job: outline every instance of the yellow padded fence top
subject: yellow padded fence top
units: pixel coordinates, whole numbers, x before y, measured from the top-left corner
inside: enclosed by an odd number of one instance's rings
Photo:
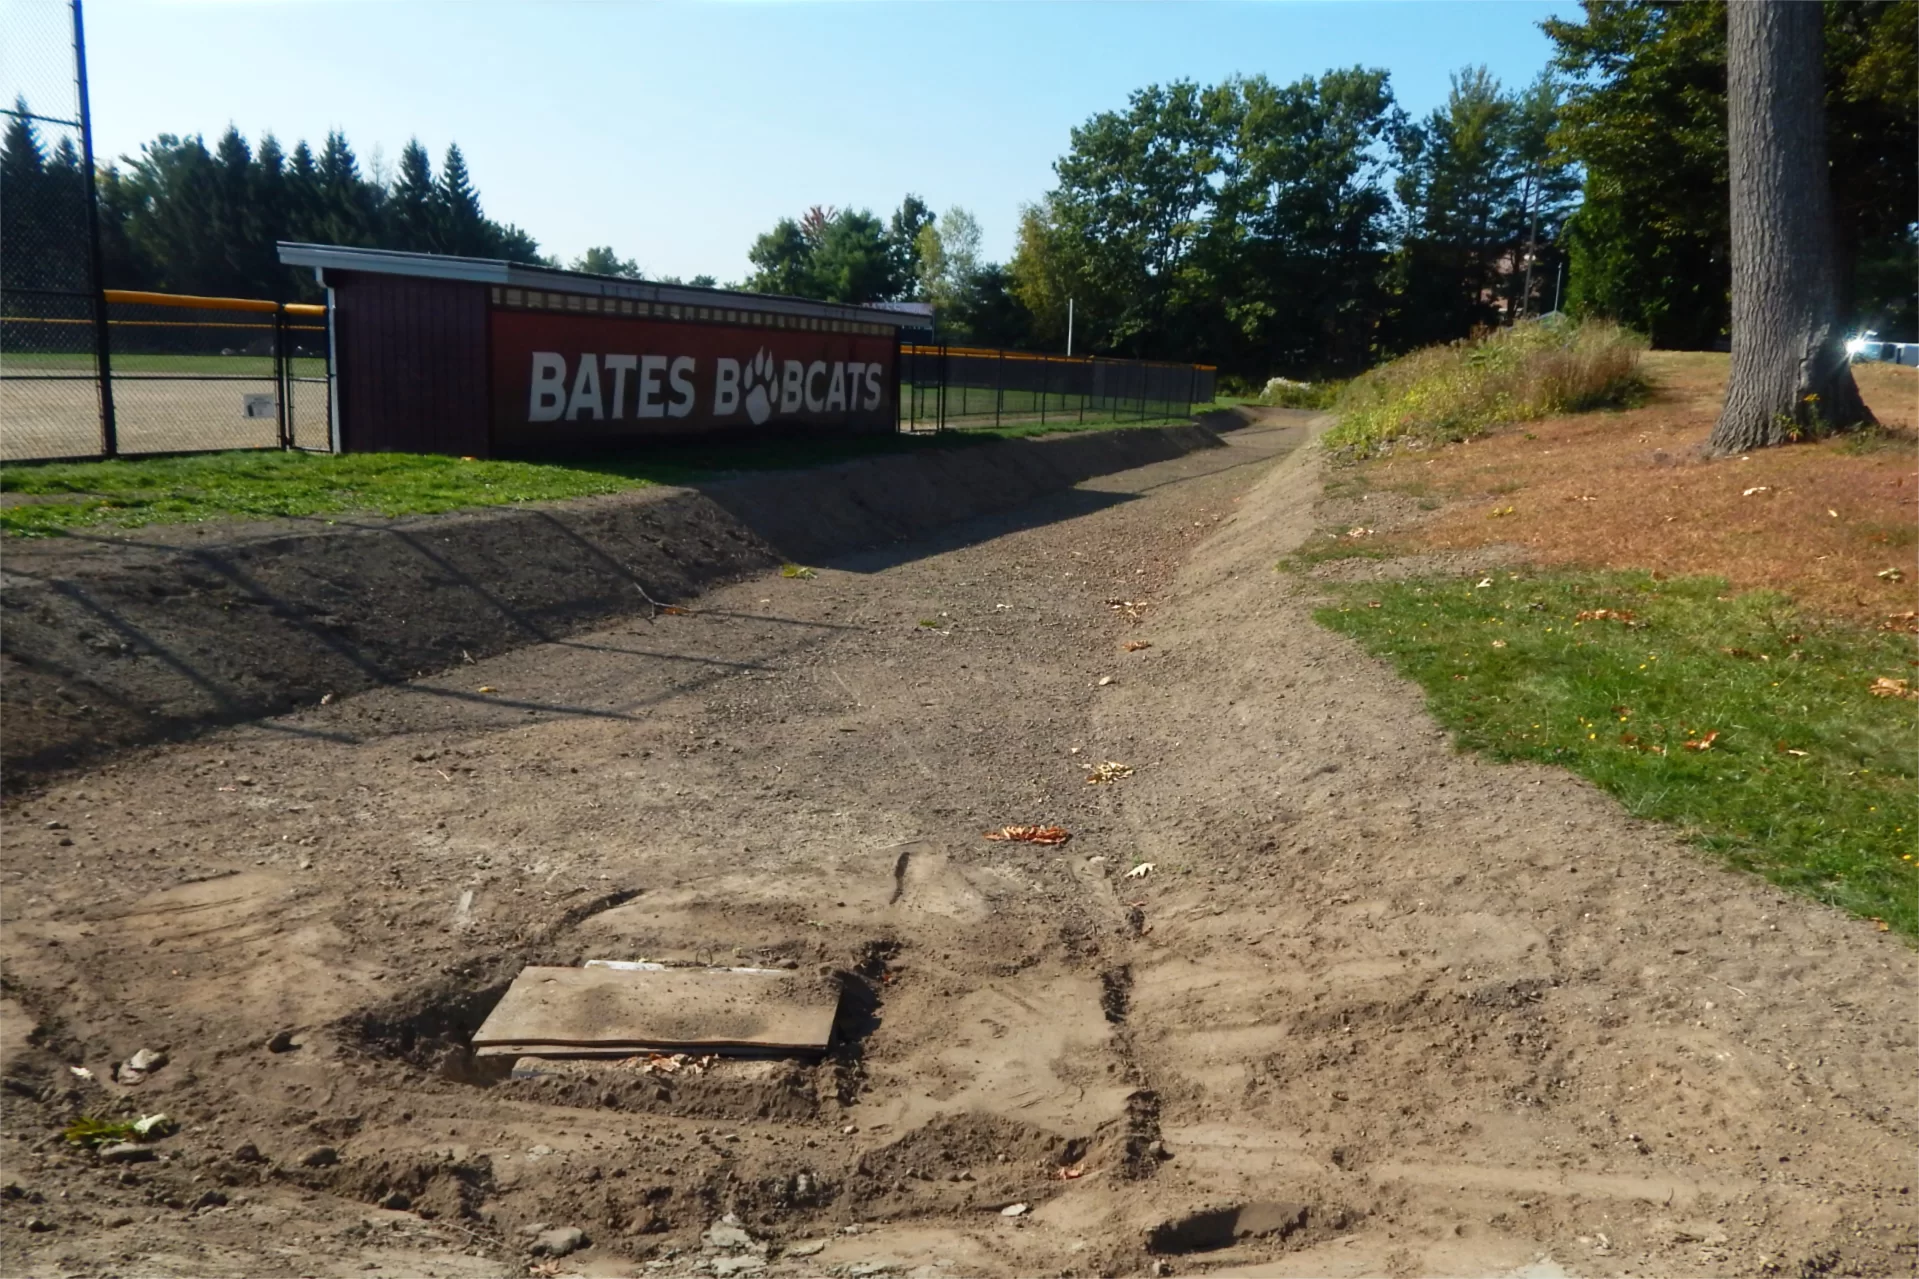
[[[227,298],[109,289],[102,292],[108,303],[150,305],[200,309],[271,313],[282,311],[288,315],[325,316],[326,308],[320,304],[278,303],[271,300]]]

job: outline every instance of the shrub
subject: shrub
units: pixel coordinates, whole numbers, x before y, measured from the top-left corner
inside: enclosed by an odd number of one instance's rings
[[[1339,421],[1326,437],[1327,445],[1362,457],[1386,451],[1402,440],[1431,443],[1469,439],[1502,424],[1628,403],[1645,389],[1637,366],[1646,342],[1635,334],[1606,321],[1573,322],[1556,317],[1525,322],[1473,339],[1422,349],[1363,374],[1346,385],[1334,406]]]

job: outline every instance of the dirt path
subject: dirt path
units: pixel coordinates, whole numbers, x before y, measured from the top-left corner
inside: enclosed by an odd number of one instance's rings
[[[1721,872],[1569,777],[1453,755],[1409,688],[1311,621],[1302,585],[1272,566],[1311,526],[1317,482],[1295,425],[1233,432],[1228,447],[1117,475],[922,544],[713,592],[694,614],[629,624],[114,765],[16,802],[5,826],[5,1173],[0,1262],[6,1273],[525,1275],[531,1227],[579,1227],[592,1241],[555,1268],[590,1274],[1592,1274],[1909,1273],[1913,1270],[1911,952],[1863,924]],[[528,960],[739,958],[844,971],[847,1047],[818,1067],[742,1062],[667,1078],[608,1069],[486,1082],[457,1047],[501,983]],[[172,1054],[135,1100],[183,1121],[164,1162],[98,1166],[51,1135],[73,1113],[102,1107],[113,1062],[146,1045]],[[983,842],[983,829],[1043,820],[1076,832],[1061,849]],[[1106,760],[1134,770],[1104,785],[1085,781]]]

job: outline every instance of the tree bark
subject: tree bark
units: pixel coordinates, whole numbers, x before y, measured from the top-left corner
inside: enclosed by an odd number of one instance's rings
[[[1802,0],[1730,0],[1727,35],[1732,283],[1731,310],[1731,369],[1726,402],[1711,437],[1712,452],[1723,454],[1776,445],[1806,435],[1873,422],[1853,379],[1839,324],[1836,232],[1827,156],[1823,66],[1823,5]]]

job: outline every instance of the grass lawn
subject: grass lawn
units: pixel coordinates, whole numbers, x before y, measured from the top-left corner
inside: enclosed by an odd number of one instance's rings
[[[1637,816],[1665,820],[1732,865],[1919,938],[1919,791],[1914,766],[1919,734],[1919,702],[1870,692],[1876,679],[1919,682],[1909,635],[1805,618],[1775,592],[1730,593],[1719,579],[1564,570],[1499,572],[1487,580],[1432,579],[1336,588],[1338,602],[1317,613],[1323,623],[1352,637],[1425,687],[1432,712],[1462,746],[1502,759],[1560,764],[1595,782]]]
[[[275,373],[272,355],[162,355],[114,353],[110,362],[114,375],[227,376],[269,378]],[[11,375],[39,375],[61,373],[90,377],[96,372],[92,354],[6,353],[0,356],[0,369]],[[289,362],[292,375],[304,378],[323,378],[326,373],[325,357],[293,357]]]
[[[881,454],[960,447],[1006,439],[1082,430],[1163,425],[1176,419],[1116,422],[1036,421],[918,435],[885,435],[648,447],[644,454],[580,459],[551,464],[392,453],[337,456],[275,451],[241,451],[95,462],[10,464],[0,469],[0,533],[45,537],[80,527],[365,513],[392,516],[598,495],[658,484],[684,483],[732,471],[792,469]]]
[[[1344,513],[1285,562],[1288,569],[1342,578],[1331,560],[1490,550],[1521,554],[1527,567],[1463,581],[1426,576],[1387,585],[1331,585],[1336,602],[1318,615],[1424,686],[1432,711],[1464,747],[1502,758],[1560,764],[1594,781],[1637,815],[1669,821],[1727,862],[1919,938],[1918,700],[1873,694],[1875,680],[1919,682],[1914,518],[1919,499],[1915,369],[1863,364],[1854,373],[1883,429],[1710,460],[1701,450],[1722,403],[1729,362],[1725,354],[1651,352],[1639,364],[1650,385],[1633,407],[1550,417],[1331,468],[1325,493]],[[1369,508],[1391,520],[1374,535]]]

